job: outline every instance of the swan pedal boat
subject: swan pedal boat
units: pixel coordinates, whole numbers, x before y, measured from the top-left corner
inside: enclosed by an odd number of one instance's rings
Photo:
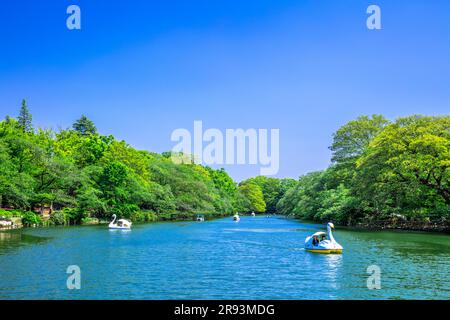
[[[237,222],[241,221],[240,220],[239,214],[236,213],[233,217],[233,220]]]
[[[327,225],[327,233],[323,232],[317,232],[312,235],[307,237],[305,241],[305,250],[310,252],[328,254],[341,254],[343,251],[343,247],[338,243],[336,241],[333,236],[331,229],[334,229],[334,224],[330,222]],[[327,236],[328,239],[320,241],[318,244],[314,245],[313,242],[314,236],[318,239],[323,236]]]
[[[113,214],[113,222],[112,220],[109,224],[109,229],[115,229],[126,230],[130,230],[131,228],[132,222],[128,220],[124,219],[118,219],[116,224],[116,216],[117,215]]]

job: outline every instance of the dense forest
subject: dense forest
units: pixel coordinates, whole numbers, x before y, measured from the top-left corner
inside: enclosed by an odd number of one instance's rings
[[[123,141],[118,141],[112,135],[105,136],[98,133],[94,123],[85,116],[77,120],[71,128],[57,132],[40,128],[33,128],[32,116],[24,100],[17,119],[7,116],[0,124],[0,216],[21,215],[25,224],[40,224],[41,214],[46,208],[52,213],[50,220],[56,224],[88,222],[92,219],[109,219],[112,214],[138,221],[188,218],[198,213],[209,215],[222,215],[236,212],[264,212],[266,207],[260,187],[253,183],[246,183],[238,186],[223,169],[218,170],[195,164],[176,164],[172,161],[170,152],[159,154],[135,149]]]
[[[394,219],[447,222],[450,214],[450,117],[410,116],[391,122],[379,115],[363,116],[342,126],[333,136],[331,166],[326,170],[307,174],[297,179],[282,179],[260,176],[235,183],[225,171],[191,163],[176,164],[172,161],[170,152],[159,154],[135,149],[123,141],[118,141],[112,136],[99,134],[94,123],[83,114],[69,129],[53,130],[33,127],[32,116],[24,100],[17,118],[7,116],[0,124],[0,216],[21,216],[25,225],[40,224],[44,210],[50,211],[50,222],[54,224],[88,223],[93,220],[108,219],[114,214],[136,221],[151,221],[163,219],[188,219],[199,213],[211,216],[230,214],[234,212],[275,212],[318,221],[330,220],[342,224],[351,225],[355,223]]]
[[[397,119],[395,122],[390,122],[381,116],[375,114],[371,117],[363,116],[342,126],[334,135],[331,147],[332,155],[332,164],[327,170],[308,174],[301,177],[295,186],[287,191],[276,206],[278,213],[293,214],[300,218],[320,221],[331,220],[342,224],[351,225],[362,222],[367,223],[386,220],[433,222],[447,226],[450,216],[450,116],[440,116],[432,117],[416,115]]]

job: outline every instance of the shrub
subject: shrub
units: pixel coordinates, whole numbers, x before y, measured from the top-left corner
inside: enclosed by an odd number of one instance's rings
[[[66,221],[70,222],[68,223],[71,224],[76,224],[80,223],[85,216],[85,214],[80,209],[76,208],[64,208],[62,211],[64,214]]]
[[[111,211],[119,217],[130,218],[134,215],[139,212],[139,208],[137,205],[133,204],[122,204],[116,207]]]
[[[154,212],[148,211],[136,211],[131,214],[130,219],[134,222],[152,222],[157,221],[157,216]]]
[[[19,210],[8,210],[0,209],[0,217],[4,217],[8,218],[15,217],[21,217],[23,216],[23,212]]]
[[[29,226],[38,225],[42,223],[42,221],[41,217],[33,212],[28,211],[24,213],[22,219],[22,224],[26,226]]]
[[[83,224],[90,225],[95,224],[99,224],[99,222],[100,222],[98,218],[88,217],[84,217],[83,219],[82,217],[81,223]]]
[[[66,223],[66,216],[64,212],[65,211],[54,211],[50,217],[50,221],[55,225],[65,225]]]

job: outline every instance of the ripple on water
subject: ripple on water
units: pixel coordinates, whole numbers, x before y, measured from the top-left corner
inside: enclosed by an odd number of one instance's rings
[[[361,232],[338,229],[335,236],[345,249],[343,255],[323,255],[307,252],[302,248],[305,237],[315,231],[324,229],[322,225],[301,223],[296,220],[260,217],[243,217],[239,224],[228,218],[205,222],[161,223],[137,225],[129,232],[112,232],[102,226],[16,230],[6,234],[0,232],[0,299],[30,298],[42,299],[275,299],[449,299],[450,240],[448,236],[440,235],[388,232]],[[82,271],[82,289],[75,291],[66,290],[66,267],[71,264],[78,264]],[[382,290],[368,290],[367,285],[367,266],[377,264],[381,269]]]

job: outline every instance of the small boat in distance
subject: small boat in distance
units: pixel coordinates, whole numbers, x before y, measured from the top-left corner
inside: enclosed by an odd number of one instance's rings
[[[109,224],[109,229],[115,229],[130,230],[131,228],[132,222],[128,220],[124,219],[118,219],[116,224],[116,214],[114,214],[112,215],[113,219]]]
[[[201,222],[205,221],[205,219],[204,215],[198,214],[196,218],[196,221],[200,221]]]
[[[240,218],[239,213],[237,213],[233,216],[233,220],[237,222],[241,221],[240,220]]]
[[[251,213],[252,218],[253,217],[257,216],[256,215],[254,211]]]
[[[321,253],[327,253],[325,254],[335,253],[339,254],[343,252],[343,247],[338,243],[336,241],[333,236],[331,229],[334,228],[334,224],[330,222],[327,225],[327,233],[323,232],[317,232],[312,235],[307,237],[305,241],[305,250],[310,252]]]

